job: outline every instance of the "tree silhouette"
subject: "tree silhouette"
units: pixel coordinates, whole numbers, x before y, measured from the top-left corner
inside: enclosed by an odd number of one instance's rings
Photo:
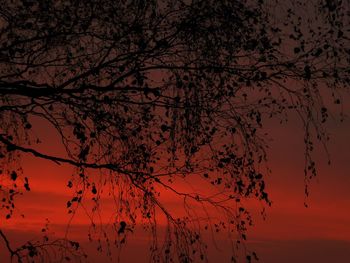
[[[116,200],[115,222],[110,226],[115,232],[113,242],[105,229],[105,242],[121,246],[137,224],[144,224],[154,237],[151,247],[151,259],[156,262],[192,262],[198,259],[206,260],[205,243],[202,238],[204,229],[227,231],[235,247],[245,242],[247,225],[251,224],[251,216],[242,203],[244,199],[252,197],[266,204],[270,204],[264,181],[267,143],[263,127],[265,121],[270,118],[287,121],[290,113],[297,113],[303,124],[305,135],[305,178],[307,182],[317,173],[312,154],[315,139],[325,144],[328,137],[322,125],[328,118],[327,102],[341,103],[340,91],[349,89],[349,4],[340,0],[287,1],[271,0],[266,1],[232,0],[147,1],[141,0],[120,1],[108,0],[64,1],[40,0],[4,0],[0,8],[0,137],[2,218],[11,219],[15,206],[15,196],[30,189],[30,180],[21,169],[20,156],[26,154],[61,164],[65,163],[76,167],[76,173],[66,185],[74,191],[74,196],[67,203],[68,213],[74,213],[89,198],[96,204],[91,213],[98,213],[104,190]],[[31,130],[42,123],[55,129],[66,152],[62,155],[40,152],[40,140]],[[46,242],[23,247],[18,250],[12,249],[5,234],[0,233],[10,252],[19,262],[47,256],[42,250],[42,245],[55,247]],[[161,197],[165,190],[183,200],[185,215],[178,216],[162,202]],[[165,216],[168,224],[165,241],[157,241],[157,213]],[[180,181],[199,182],[201,188],[194,192],[178,186]],[[58,240],[57,247],[70,247],[74,254],[80,248],[74,241]],[[255,253],[246,252],[246,261],[258,258]],[[221,214],[216,219],[211,216],[213,209]],[[233,253],[232,261],[238,260]]]

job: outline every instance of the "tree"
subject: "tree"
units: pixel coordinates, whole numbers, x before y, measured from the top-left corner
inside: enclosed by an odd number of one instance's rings
[[[251,222],[250,214],[241,203],[244,199],[254,197],[269,206],[270,200],[265,188],[263,164],[267,162],[265,136],[263,129],[264,120],[275,117],[287,121],[290,113],[296,112],[302,121],[305,132],[305,177],[307,181],[317,174],[312,155],[314,137],[324,144],[328,138],[323,126],[328,116],[327,104],[330,98],[336,105],[341,103],[340,91],[349,89],[349,38],[348,3],[340,0],[288,1],[211,0],[195,1],[151,1],[137,0],[123,1],[101,0],[74,1],[28,0],[15,1],[4,0],[0,10],[0,135],[2,216],[10,220],[15,206],[15,196],[24,191],[30,191],[30,180],[20,168],[20,155],[29,154],[38,158],[76,166],[76,173],[67,184],[76,194],[67,203],[68,213],[74,213],[86,199],[92,199],[98,212],[102,191],[108,189],[118,201],[119,210],[115,212],[115,242],[118,246],[124,243],[136,224],[145,224],[154,236],[151,252],[152,260],[168,262],[174,257],[180,262],[190,262],[206,258],[202,230],[208,227],[232,232],[232,241],[238,245],[246,239],[245,231]],[[41,120],[56,130],[66,151],[65,155],[54,155],[39,151],[40,141],[31,131]],[[179,217],[161,203],[162,191],[168,191],[183,199],[186,215]],[[16,255],[9,245],[9,250],[19,261],[45,255],[38,244],[30,249],[24,245]],[[156,217],[158,213],[164,214],[168,223],[167,237],[160,245],[157,241],[157,224]],[[195,180],[201,178],[202,191],[194,193],[179,188],[176,183],[182,180]],[[212,207],[222,212],[217,222],[210,217]],[[79,245],[62,240],[60,244],[69,244],[78,251]],[[246,258],[249,262],[256,257],[255,253],[247,253]],[[204,217],[203,221],[198,220],[198,204]],[[5,234],[0,231],[3,242],[10,244]],[[206,189],[216,193],[209,196]]]

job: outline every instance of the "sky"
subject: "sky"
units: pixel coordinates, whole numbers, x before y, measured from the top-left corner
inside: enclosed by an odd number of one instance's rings
[[[316,147],[315,154],[315,159],[318,166],[318,175],[310,183],[309,187],[310,193],[309,198],[304,195],[303,159],[303,135],[299,122],[295,119],[291,118],[289,123],[281,125],[273,122],[266,122],[266,128],[270,135],[269,166],[273,172],[266,179],[267,190],[273,203],[271,207],[266,209],[267,214],[265,220],[259,215],[260,210],[252,205],[251,210],[255,224],[248,232],[248,248],[253,249],[257,252],[261,262],[273,263],[284,262],[288,263],[297,262],[301,263],[312,262],[324,263],[329,262],[341,262],[350,257],[350,173],[350,116],[343,123],[331,118],[327,125],[331,140],[328,144],[328,150],[330,154],[331,164],[327,165],[327,156],[322,147]],[[22,242],[40,235],[40,230],[45,224],[46,217],[50,220],[50,230],[60,237],[64,234],[69,217],[67,216],[66,203],[72,194],[67,190],[66,184],[73,171],[72,167],[66,166],[60,166],[47,161],[41,161],[30,156],[23,156],[23,169],[30,179],[32,191],[27,193],[18,199],[16,215],[12,220],[0,223],[2,228],[9,236],[13,246]],[[147,234],[137,229],[136,234],[131,238],[126,248],[121,254],[121,262],[131,263],[136,262],[143,262],[147,255]],[[103,255],[94,253],[97,244],[90,244],[87,240],[86,229],[88,221],[83,215],[79,215],[74,218],[69,236],[80,241],[90,256],[90,262],[99,262],[105,258]],[[225,237],[219,235],[216,241],[216,246],[210,244],[208,251],[210,262],[226,262],[229,256],[227,253],[229,245]],[[35,132],[53,140],[52,134],[43,126]],[[43,145],[45,151],[58,152],[62,150],[54,147],[49,142]],[[0,259],[8,259],[8,254],[0,242]],[[179,205],[170,198],[164,202],[174,206]],[[305,201],[309,207],[303,206]],[[25,218],[21,218],[20,214],[24,214]]]
[[[252,233],[256,242],[257,251],[261,253],[262,262],[343,262],[350,257],[350,214],[349,210],[350,204],[350,170],[350,124],[348,119],[345,123],[330,121],[328,128],[331,139],[328,145],[331,161],[331,165],[327,165],[327,156],[321,147],[316,148],[316,162],[318,166],[318,176],[311,181],[309,186],[310,194],[306,199],[304,194],[302,142],[302,135],[296,126],[290,125],[276,129],[274,135],[274,140],[271,144],[271,157],[270,161],[273,171],[267,182],[269,192],[273,201],[272,207],[268,210],[266,220],[256,222],[256,231],[252,228]],[[306,200],[307,208],[303,204]]]

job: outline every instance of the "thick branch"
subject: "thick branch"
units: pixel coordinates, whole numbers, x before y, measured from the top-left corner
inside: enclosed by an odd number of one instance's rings
[[[139,172],[124,170],[121,169],[114,164],[108,163],[103,164],[89,163],[77,161],[60,157],[53,156],[45,154],[44,154],[33,149],[20,146],[13,143],[5,138],[4,136],[0,135],[0,142],[4,143],[8,148],[10,151],[17,150],[23,152],[32,154],[33,156],[52,161],[56,163],[56,164],[60,164],[64,163],[79,167],[97,169],[108,169],[122,174],[129,175],[133,174],[134,175],[143,175],[143,173]]]
[[[10,245],[9,241],[6,236],[0,228],[0,235],[4,241],[6,246],[6,247],[10,253],[11,254],[11,258],[12,260],[13,256],[17,256],[18,260],[19,263],[23,262],[22,261],[22,260],[19,254],[18,255],[18,250],[13,250]]]

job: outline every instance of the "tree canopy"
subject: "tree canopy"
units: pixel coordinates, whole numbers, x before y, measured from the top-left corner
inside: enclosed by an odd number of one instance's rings
[[[106,234],[105,241],[121,246],[137,224],[144,224],[154,236],[151,246],[151,259],[156,262],[190,262],[206,259],[205,246],[201,233],[209,226],[229,232],[235,245],[245,241],[247,225],[251,224],[250,214],[241,203],[245,198],[254,198],[268,205],[271,201],[265,188],[267,136],[263,126],[267,119],[288,120],[290,114],[297,113],[302,122],[305,135],[305,177],[307,181],[317,173],[312,157],[313,143],[318,140],[324,144],[328,138],[322,124],[327,120],[329,102],[341,105],[341,92],[350,88],[349,2],[339,0],[286,1],[272,0],[198,0],[130,1],[96,0],[77,1],[69,0],[3,0],[0,9],[0,171],[1,217],[10,220],[15,207],[15,196],[19,193],[31,190],[30,180],[21,169],[20,156],[27,154],[43,159],[76,167],[76,172],[67,184],[75,194],[67,203],[68,213],[74,213],[87,198],[93,200],[95,206],[91,213],[98,211],[103,191],[115,198],[117,208],[114,212],[114,241]],[[38,125],[55,129],[65,150],[64,154],[53,154],[40,151],[40,139],[31,131]],[[27,245],[16,250],[9,250],[18,261],[46,256],[41,246]],[[183,199],[185,214],[179,216],[161,202],[161,197],[165,190]],[[168,223],[166,239],[161,242],[157,241],[157,214],[164,214]],[[180,187],[178,181],[200,182],[203,191],[193,192]],[[57,241],[60,245],[69,244],[73,255],[80,246],[74,242]],[[209,215],[213,207],[223,215],[216,221]],[[257,256],[247,251],[246,258],[249,262]],[[8,244],[5,234],[0,230],[1,237]],[[202,211],[203,219],[199,220],[198,210]]]

